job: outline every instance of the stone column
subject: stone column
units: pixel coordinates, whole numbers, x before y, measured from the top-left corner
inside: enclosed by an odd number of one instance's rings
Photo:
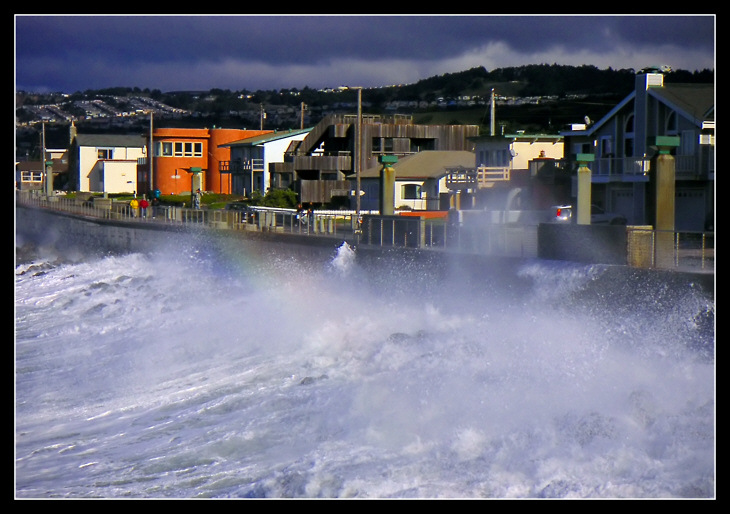
[[[675,157],[670,153],[673,148],[679,147],[679,137],[673,136],[657,136],[654,141],[657,152],[652,161],[650,180],[652,184],[651,192],[654,196],[654,222],[656,234],[655,239],[655,266],[659,268],[674,268],[675,256],[674,242],[675,236]]]
[[[394,215],[395,191],[395,171],[393,166],[397,161],[397,157],[393,156],[383,155],[378,159],[383,166],[380,173],[380,216]]]
[[[590,168],[586,164],[594,161],[594,154],[576,154],[575,159],[578,164],[577,177],[577,183],[578,187],[577,196],[577,224],[591,225],[591,187],[592,173]]]

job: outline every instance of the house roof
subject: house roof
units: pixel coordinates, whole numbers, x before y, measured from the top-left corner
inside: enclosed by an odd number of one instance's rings
[[[75,139],[78,146],[99,147],[127,147],[142,148],[147,144],[147,140],[144,136],[138,135],[99,134],[76,134]]]
[[[561,142],[563,138],[563,135],[520,133],[514,133],[516,134],[490,135],[481,135],[468,138],[470,140],[475,142],[490,141],[526,142],[534,143],[535,142]]]
[[[16,168],[20,171],[43,171],[44,169],[43,163],[40,161],[21,161],[16,164]],[[53,158],[55,159],[50,159],[52,171],[56,173],[63,172],[67,171],[68,167],[68,163],[61,159],[57,159]]]
[[[665,84],[661,87],[649,87],[648,93],[694,122],[701,128],[703,121],[714,121],[714,109],[715,99],[714,84]],[[562,132],[561,135],[587,135],[594,132],[637,96],[635,90],[625,98],[596,123],[585,130],[579,131]]]
[[[474,152],[466,151],[422,151],[399,159],[393,166],[396,173],[396,180],[410,180],[434,178],[439,178],[447,174],[449,168],[455,168],[459,167],[472,168],[476,167],[476,156]],[[374,178],[379,177],[382,166],[378,166],[361,171],[361,178]]]
[[[713,84],[666,84],[662,88],[650,88],[648,93],[657,98],[664,103],[681,113],[687,118],[694,121],[697,125],[701,125],[703,121],[714,120],[714,107],[715,101]]]
[[[311,128],[304,129],[283,131],[277,131],[247,138],[219,145],[219,147],[246,146],[255,146],[278,140],[303,134],[306,134],[312,130]]]

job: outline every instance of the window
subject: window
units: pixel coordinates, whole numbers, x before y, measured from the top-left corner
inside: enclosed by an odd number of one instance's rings
[[[156,156],[169,157],[173,155],[173,142],[161,142],[157,144],[156,152]]]
[[[407,184],[402,186],[402,198],[408,200],[414,200],[421,199],[422,193],[422,186],[417,184]]]
[[[632,112],[627,118],[625,125],[625,129],[624,129],[627,134],[633,134],[634,132],[634,116]]]
[[[39,171],[21,171],[21,182],[35,182],[40,183],[43,179],[43,173]]]
[[[678,150],[678,155],[695,155],[696,143],[698,139],[696,133],[692,130],[682,130],[680,137],[680,146]]]
[[[479,156],[477,160],[479,165],[485,165],[486,159],[486,154],[487,152],[483,150],[480,150],[478,153]]]
[[[676,135],[678,131],[678,119],[677,115],[675,111],[671,111],[667,116],[666,127],[666,135]]]
[[[600,157],[613,157],[613,141],[611,137],[607,136],[602,136],[600,139]]]
[[[485,156],[484,160],[488,167],[508,167],[510,164],[510,155],[507,149],[497,149],[493,150],[489,150],[485,151]]]
[[[630,114],[627,118],[625,123],[624,130],[624,157],[632,157],[634,154],[634,115]]]
[[[176,157],[202,157],[203,151],[203,142],[173,142],[173,155]]]
[[[97,151],[97,158],[101,160],[102,159],[111,160],[113,157],[113,153],[112,149],[108,148],[98,148]]]

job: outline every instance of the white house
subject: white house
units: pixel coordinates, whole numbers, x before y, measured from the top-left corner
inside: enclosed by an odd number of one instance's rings
[[[251,191],[258,191],[264,194],[271,187],[287,188],[289,184],[275,183],[273,168],[275,164],[284,162],[284,154],[292,143],[302,141],[311,130],[311,128],[297,130],[278,131],[220,145],[220,147],[229,147],[231,154],[230,172],[232,176],[232,192],[238,194],[246,194]]]
[[[529,134],[522,132],[497,136],[482,136],[470,139],[475,143],[476,165],[491,168],[505,167],[511,170],[528,170],[530,161],[539,158],[545,158],[562,159],[564,155],[563,137],[558,135]]]
[[[137,168],[138,160],[147,156],[145,137],[138,135],[86,134],[76,134],[72,141],[69,156],[69,168],[71,188],[78,191],[113,193],[131,193],[138,191],[137,180]]]

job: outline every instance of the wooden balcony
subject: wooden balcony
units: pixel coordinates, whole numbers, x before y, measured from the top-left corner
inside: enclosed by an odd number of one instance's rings
[[[342,196],[344,192],[349,192],[350,188],[350,181],[344,180],[300,180],[299,185],[300,201],[303,203],[326,203],[330,202],[333,196]]]
[[[328,171],[340,171],[349,173],[352,168],[352,160],[350,152],[343,152],[332,155],[295,155],[290,159],[293,165],[293,169],[299,171],[311,170]]]
[[[505,182],[510,180],[511,172],[508,167],[489,167],[481,166],[474,169],[452,169],[446,177],[446,185],[449,190],[465,190],[470,189],[474,190],[494,187],[497,182]]]

